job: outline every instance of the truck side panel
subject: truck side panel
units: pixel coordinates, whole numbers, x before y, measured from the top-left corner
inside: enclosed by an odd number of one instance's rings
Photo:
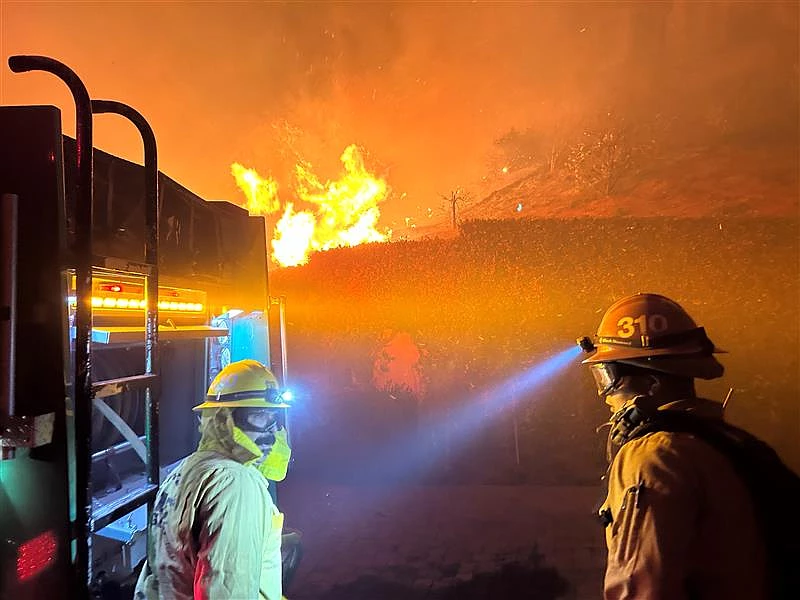
[[[0,598],[63,598],[72,581],[68,540],[70,516],[66,419],[65,360],[68,366],[65,298],[67,279],[61,268],[64,258],[64,200],[60,112],[56,107],[2,107],[0,114],[0,193],[18,195],[16,315],[3,311],[2,319],[15,318],[14,360],[0,379],[13,381],[14,392],[6,406],[0,408],[0,418],[8,424],[20,423],[20,418],[53,415],[53,434],[50,442],[34,448],[17,448],[12,459],[0,461],[0,554]]]

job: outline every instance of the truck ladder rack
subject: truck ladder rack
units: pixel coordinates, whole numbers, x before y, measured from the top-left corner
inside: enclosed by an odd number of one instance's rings
[[[95,398],[102,398],[125,393],[129,391],[137,390],[146,388],[154,384],[158,379],[157,374],[142,374],[132,376],[112,379],[95,382],[92,385]]]
[[[148,515],[152,514],[152,509],[160,482],[159,437],[159,401],[155,387],[159,378],[158,343],[159,334],[158,317],[158,260],[159,220],[157,152],[155,138],[151,128],[143,116],[132,108],[119,102],[104,100],[91,100],[91,113],[114,113],[127,118],[135,125],[141,134],[144,146],[145,209],[144,261],[137,261],[92,255],[92,271],[103,271],[143,278],[147,303],[142,340],[144,344],[144,372],[136,375],[100,381],[92,382],[92,403],[121,433],[145,463],[144,481],[123,495],[100,506],[92,499],[88,530],[94,535],[111,523],[144,505],[148,506]],[[145,389],[145,444],[141,443],[138,435],[101,399],[137,389]],[[90,583],[93,579],[90,542],[87,579]],[[87,462],[91,473],[93,457],[91,453],[80,458]],[[80,302],[92,304],[88,294],[78,294]],[[89,338],[95,342],[93,330]]]
[[[90,526],[91,533],[95,533],[142,505],[151,503],[155,498],[159,485],[147,483],[142,487],[131,490],[119,498],[104,505],[99,508],[92,511],[92,516]]]
[[[156,141],[152,129],[143,116],[131,107],[116,101],[91,99],[86,87],[74,71],[61,62],[45,56],[14,55],[7,60],[14,73],[41,71],[51,73],[67,85],[75,102],[76,144],[74,195],[71,236],[66,248],[61,249],[58,258],[62,268],[74,269],[75,285],[74,312],[71,316],[75,334],[71,347],[72,376],[65,383],[71,398],[71,435],[73,469],[69,476],[71,491],[70,508],[73,512],[71,550],[74,579],[63,592],[67,597],[88,598],[94,582],[93,534],[111,522],[146,504],[151,511],[160,482],[159,439],[159,404],[156,384],[159,372],[158,347],[158,299],[159,191]],[[94,175],[93,117],[94,113],[114,113],[125,117],[135,125],[141,135],[144,148],[144,253],[141,261],[95,257],[93,241]],[[143,373],[134,376],[95,382],[92,377],[93,272],[104,269],[143,278],[145,306]],[[138,388],[145,391],[145,471],[142,483],[104,506],[97,506],[92,493],[92,412],[95,403],[105,404],[102,398]],[[130,429],[128,439],[134,447],[140,440]],[[68,298],[64,309],[69,311],[71,302]],[[68,329],[65,340],[72,339]],[[64,165],[58,166],[63,176]]]
[[[124,441],[107,448],[93,453],[92,458],[93,462],[113,457],[129,450],[133,447],[130,441]],[[147,437],[143,435],[138,437],[139,441],[144,444]]]

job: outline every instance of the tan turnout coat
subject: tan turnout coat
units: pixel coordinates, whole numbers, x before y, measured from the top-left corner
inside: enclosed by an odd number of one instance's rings
[[[746,489],[725,456],[706,443],[688,433],[653,432],[625,443],[613,459],[608,475],[608,494],[602,509],[609,509],[612,521],[605,529],[608,554],[603,597],[608,600],[640,599],[645,600],[761,600],[766,598],[765,552],[755,519],[753,506]],[[706,400],[695,399],[676,402],[663,406],[660,410],[688,410],[707,417],[721,418],[721,405]]]

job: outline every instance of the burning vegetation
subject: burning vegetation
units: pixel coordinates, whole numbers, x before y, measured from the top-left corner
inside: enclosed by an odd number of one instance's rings
[[[365,166],[362,152],[356,144],[350,144],[340,156],[343,169],[338,179],[324,183],[313,171],[310,164],[303,162],[297,164],[294,173],[296,182],[293,190],[298,206],[307,205],[308,209],[296,208],[296,201],[282,201],[279,196],[279,185],[273,178],[260,176],[255,170],[235,162],[230,168],[239,188],[246,196],[246,208],[252,215],[272,215],[282,210],[282,215],[275,226],[271,244],[273,261],[280,266],[295,266],[307,263],[311,253],[339,247],[350,247],[365,243],[387,241],[391,232],[381,232],[377,228],[380,211],[379,204],[387,198],[389,188],[385,180],[369,172]]]

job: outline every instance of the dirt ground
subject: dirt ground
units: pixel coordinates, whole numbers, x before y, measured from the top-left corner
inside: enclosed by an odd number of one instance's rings
[[[289,600],[462,600],[483,598],[587,600],[600,597],[605,551],[601,527],[591,512],[598,499],[598,487],[474,486],[355,486],[327,485],[305,481],[287,481],[280,490],[279,503],[286,516],[286,526],[302,531],[304,557],[287,593]]]

